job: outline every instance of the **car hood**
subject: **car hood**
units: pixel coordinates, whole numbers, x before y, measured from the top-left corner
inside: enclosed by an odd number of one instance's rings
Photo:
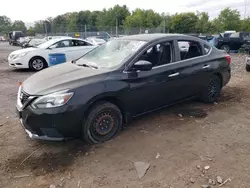
[[[38,49],[36,48],[31,48],[33,47],[29,48],[28,48],[17,50],[11,53],[10,55],[17,55],[28,52],[35,51]]]
[[[73,64],[69,62],[63,63],[65,64],[56,65],[46,69],[34,74],[26,79],[23,83],[23,90],[27,93],[31,95],[44,95],[55,92],[63,90],[76,88],[82,86],[95,82],[99,80],[104,80],[107,75],[108,70],[94,69],[80,66]]]

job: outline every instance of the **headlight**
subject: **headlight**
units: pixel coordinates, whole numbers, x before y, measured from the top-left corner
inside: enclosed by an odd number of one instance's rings
[[[26,52],[19,54],[11,55],[11,59],[16,59],[16,58],[25,56],[28,52]]]
[[[24,56],[29,52],[26,52],[19,54],[18,57],[23,57]]]
[[[38,98],[33,102],[31,106],[36,109],[46,108],[50,108],[62,106],[66,104],[70,99],[73,95],[73,92],[61,91],[62,92],[58,92],[43,96]]]

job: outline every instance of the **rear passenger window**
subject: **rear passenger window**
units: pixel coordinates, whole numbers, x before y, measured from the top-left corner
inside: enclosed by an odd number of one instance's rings
[[[92,45],[87,42],[79,40],[73,40],[73,46],[90,46]]]
[[[184,60],[193,58],[198,57],[203,55],[202,51],[202,47],[201,47],[200,43],[193,41],[180,41],[179,39],[178,44],[180,50],[180,54],[181,60]]]

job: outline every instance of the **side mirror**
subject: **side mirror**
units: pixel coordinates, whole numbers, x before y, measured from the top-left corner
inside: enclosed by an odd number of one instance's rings
[[[134,64],[133,68],[136,70],[144,71],[148,71],[152,69],[153,66],[151,62],[143,60],[140,60]]]

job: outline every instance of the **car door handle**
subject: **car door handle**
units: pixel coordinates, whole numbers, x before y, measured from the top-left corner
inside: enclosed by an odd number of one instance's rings
[[[179,72],[172,74],[167,77],[174,77],[179,75]]]
[[[205,65],[204,64],[203,69],[206,69],[210,67],[210,65]]]

